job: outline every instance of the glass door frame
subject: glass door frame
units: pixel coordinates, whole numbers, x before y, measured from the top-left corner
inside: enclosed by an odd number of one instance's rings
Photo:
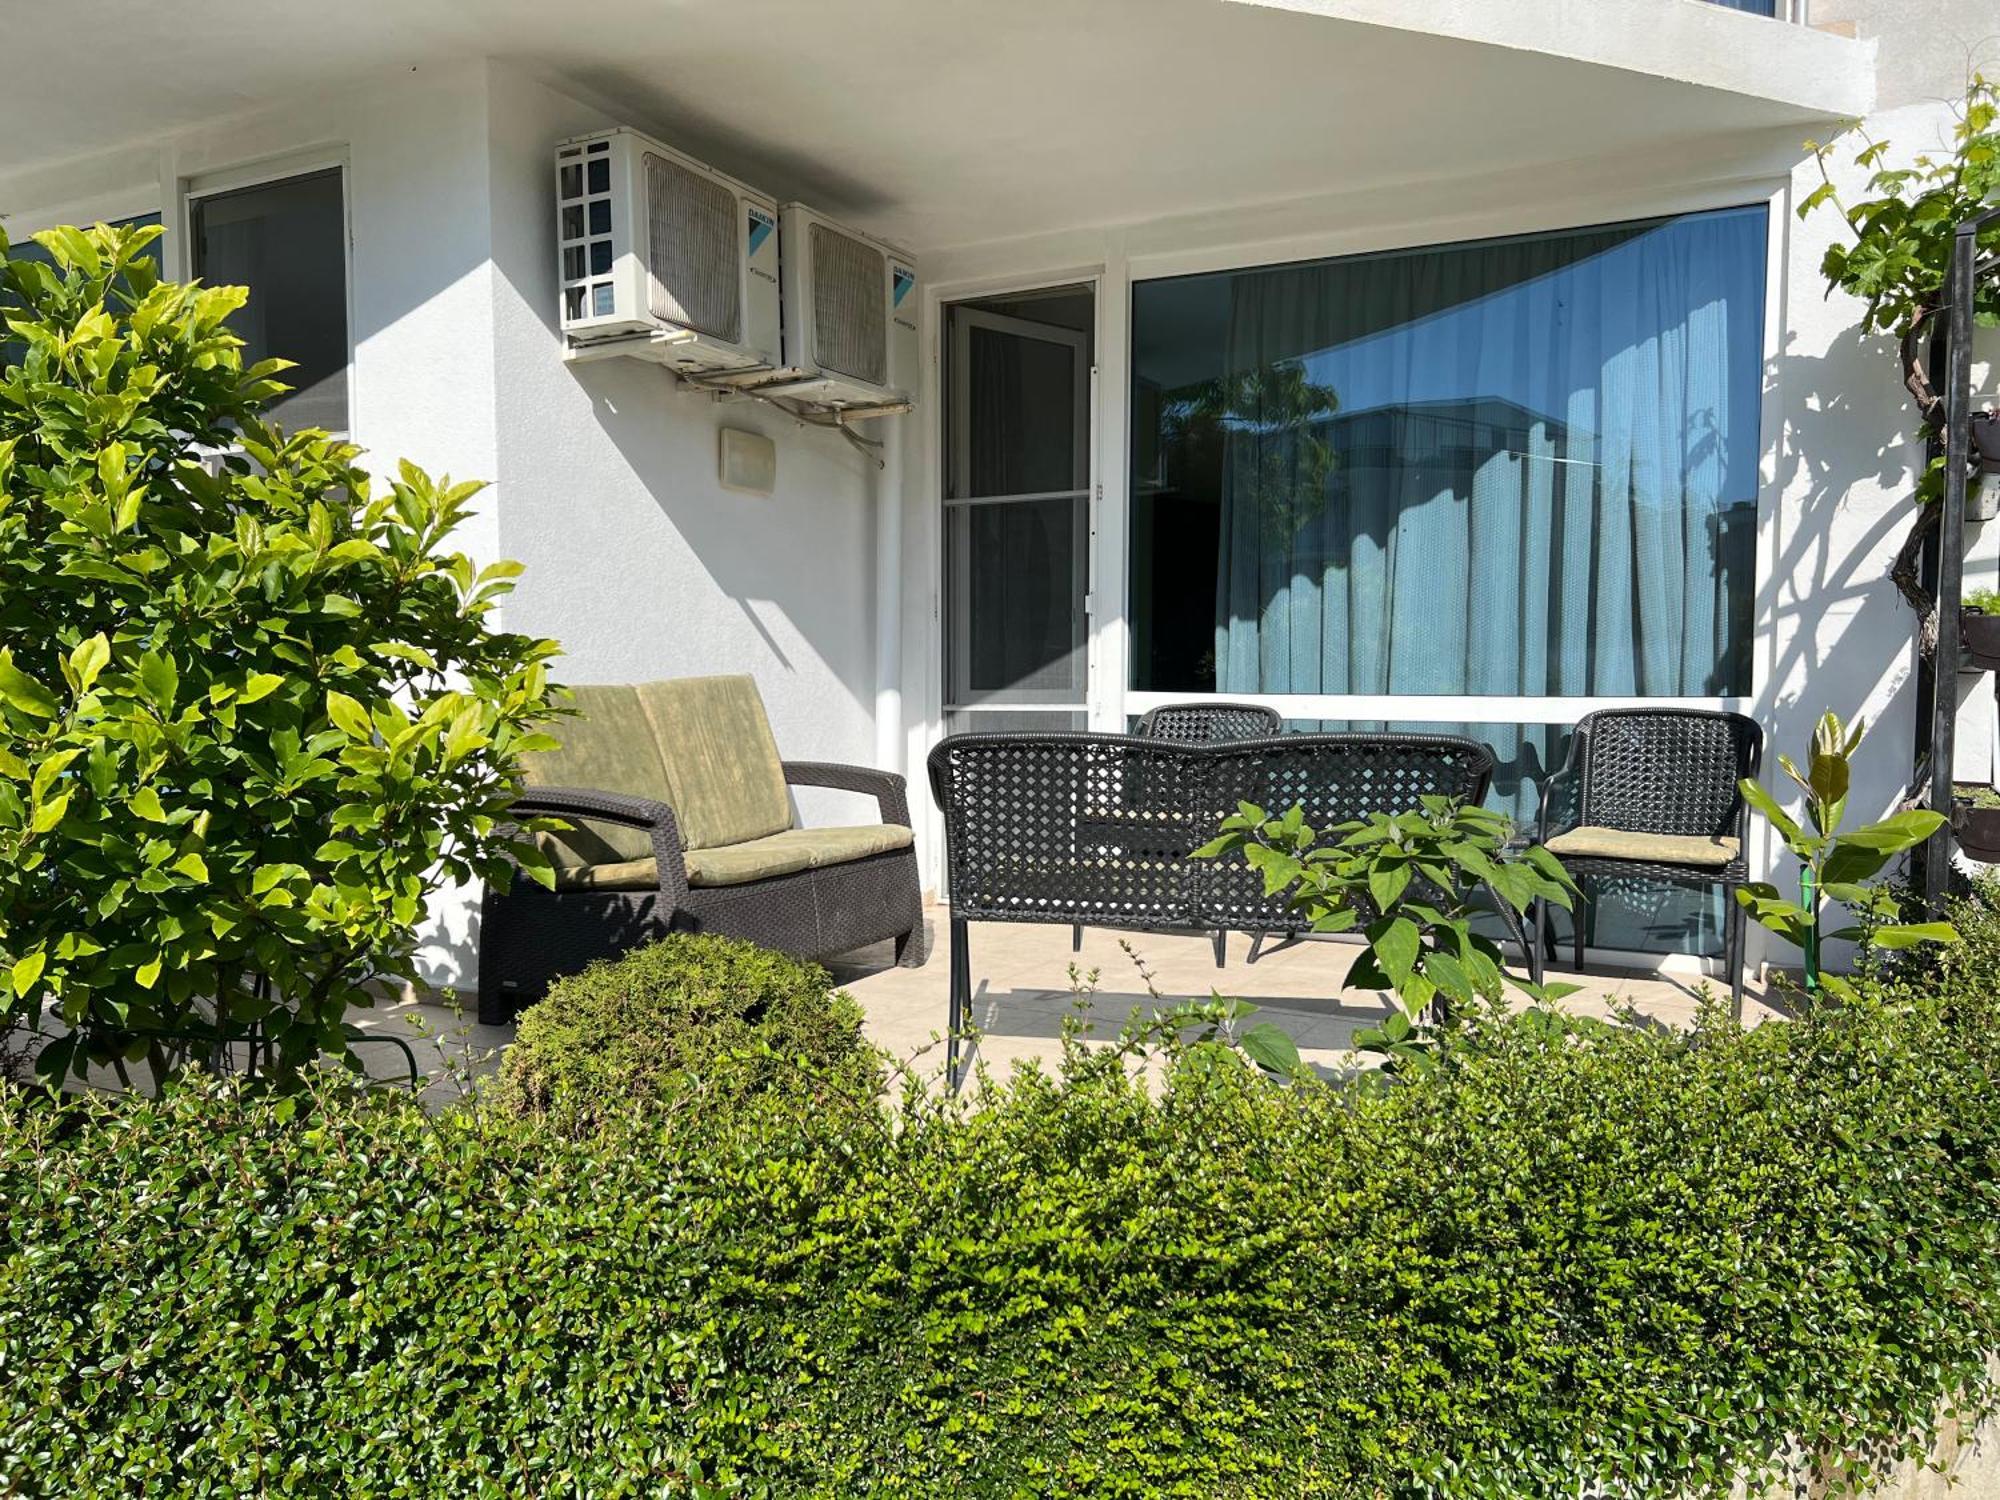
[[[1094,641],[1098,620],[1096,600],[1098,521],[1103,489],[1099,478],[1097,355],[1101,309],[1097,276],[1046,280],[1035,285],[940,299],[938,327],[946,369],[941,407],[938,483],[933,496],[939,528],[937,588],[938,656],[933,681],[941,733],[952,716],[965,715],[976,728],[979,714],[1034,714],[1088,723],[1094,720]],[[1072,585],[1077,602],[1072,641],[1078,684],[1069,698],[1053,701],[1034,690],[999,689],[956,704],[949,689],[954,677],[962,681],[970,663],[951,659],[969,647],[969,632],[954,629],[955,600],[965,598],[969,579],[947,577],[955,562],[947,533],[953,512],[976,506],[1060,499],[1078,500]],[[955,333],[960,328],[980,328],[1072,347],[1075,361],[1075,426],[1071,471],[1083,480],[1081,487],[1019,494],[971,496],[969,443],[960,436],[969,420],[971,339]],[[1091,295],[1093,328],[1089,331],[1073,330],[986,310],[977,303],[1070,289]]]

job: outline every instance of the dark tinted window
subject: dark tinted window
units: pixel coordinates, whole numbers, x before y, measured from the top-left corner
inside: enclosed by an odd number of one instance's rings
[[[208,285],[239,284],[249,287],[250,300],[229,325],[245,340],[245,364],[273,356],[291,360],[297,366],[281,377],[295,389],[273,407],[273,415],[288,428],[317,427],[344,434],[349,428],[348,364],[349,358],[342,172],[334,169],[229,192],[199,197],[190,204],[193,270]]]

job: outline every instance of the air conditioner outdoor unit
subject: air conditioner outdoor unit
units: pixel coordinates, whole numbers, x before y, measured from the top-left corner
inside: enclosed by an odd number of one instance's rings
[[[561,328],[573,354],[616,350],[644,355],[686,373],[747,371],[777,367],[781,351],[778,218],[774,200],[645,135],[623,127],[564,140],[556,153]]]
[[[800,204],[786,204],[780,212],[780,228],[784,318],[782,375],[758,386],[764,392],[827,407],[867,407],[908,403],[916,392],[919,373],[917,271],[911,257]]]

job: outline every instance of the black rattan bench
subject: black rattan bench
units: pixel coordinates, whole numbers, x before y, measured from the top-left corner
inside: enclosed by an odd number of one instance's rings
[[[1197,744],[1146,737],[1075,733],[994,734],[948,736],[929,756],[929,778],[945,823],[950,934],[949,1067],[956,1084],[959,1035],[971,994],[967,925],[973,921],[1036,922],[1152,930],[1298,933],[1307,923],[1284,899],[1265,896],[1260,874],[1238,861],[1195,861],[1191,852],[1214,837],[1221,819],[1245,801],[1277,813],[1299,803],[1308,822],[1320,828],[1375,812],[1405,812],[1427,793],[1475,803],[1484,797],[1494,764],[1490,750],[1471,740],[1445,736],[1310,734]]]

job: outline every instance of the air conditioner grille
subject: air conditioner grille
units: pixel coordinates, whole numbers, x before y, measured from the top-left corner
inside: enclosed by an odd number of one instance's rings
[[[885,302],[886,267],[884,256],[866,244],[820,223],[811,225],[815,350],[816,362],[822,369],[880,386],[887,382],[887,336]]]
[[[650,311],[654,316],[729,342],[739,341],[741,326],[741,230],[736,196],[727,186],[673,161],[648,153],[645,158],[650,244]]]

